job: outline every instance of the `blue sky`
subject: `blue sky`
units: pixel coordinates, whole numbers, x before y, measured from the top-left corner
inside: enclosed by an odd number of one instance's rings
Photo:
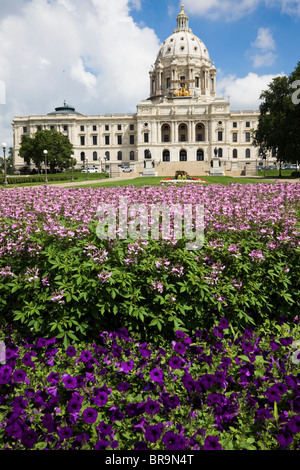
[[[0,0],[0,140],[12,145],[12,121],[14,116],[50,113],[65,100],[83,114],[103,114],[135,112],[137,103],[149,96],[149,71],[156,58],[160,45],[174,30],[181,3],[173,0],[78,0]],[[300,57],[300,0],[185,0],[184,5],[192,32],[202,39],[217,69],[217,96],[230,96],[231,109],[257,109],[259,105],[259,95],[275,75],[290,74],[295,68]]]

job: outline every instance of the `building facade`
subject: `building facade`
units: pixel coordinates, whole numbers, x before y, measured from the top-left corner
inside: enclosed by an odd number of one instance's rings
[[[46,115],[22,117],[15,117],[13,123],[15,162],[16,170],[24,166],[24,162],[19,156],[19,152],[22,134],[31,135],[40,130],[53,128],[68,136],[73,146],[78,169],[84,165],[101,167],[114,176],[119,174],[121,165],[129,165],[137,174],[142,174],[145,156],[149,150],[154,161],[155,171],[159,176],[172,176],[177,169],[184,170],[193,175],[205,175],[210,171],[213,157],[217,153],[223,173],[228,175],[255,174],[257,165],[262,161],[258,150],[252,143],[252,131],[257,127],[259,111],[230,111],[230,102],[216,96],[216,79],[217,71],[209,56],[206,46],[189,28],[189,19],[182,6],[181,11],[177,17],[177,26],[172,35],[167,38],[159,49],[156,60],[149,73],[150,89],[149,97],[138,104],[136,114],[83,115],[65,103],[54,112]]]

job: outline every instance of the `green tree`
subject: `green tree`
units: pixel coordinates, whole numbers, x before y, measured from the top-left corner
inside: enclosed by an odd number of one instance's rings
[[[8,154],[6,154],[6,170],[7,174],[13,174],[14,172],[14,164],[13,149],[11,146],[8,151]],[[0,157],[0,169],[1,169],[0,173],[4,171],[4,158],[2,157]]]
[[[269,85],[267,90],[263,91],[260,97],[262,101],[260,108],[260,114],[257,128],[253,134],[254,139],[253,142],[255,146],[259,146],[263,154],[269,151],[274,151],[279,162],[291,162],[298,163],[300,160],[300,104],[292,97],[295,97],[295,81],[300,79],[300,61],[293,73],[289,77],[285,76],[275,77]]]
[[[50,173],[54,173],[56,169],[68,169],[71,165],[71,156],[73,152],[73,146],[67,137],[54,129],[46,130],[38,131],[31,137],[24,135],[22,136],[19,154],[28,165],[31,161],[35,164],[39,171],[44,167],[45,158],[44,154],[44,150],[47,150],[47,163],[50,168]]]

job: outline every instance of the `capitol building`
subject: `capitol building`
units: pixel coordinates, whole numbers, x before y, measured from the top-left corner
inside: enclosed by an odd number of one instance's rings
[[[47,129],[55,129],[67,136],[73,145],[74,156],[77,161],[76,168],[81,168],[85,165],[97,167],[109,172],[112,177],[120,174],[122,165],[130,166],[133,171],[132,175],[143,176],[146,159],[151,159],[153,174],[160,176],[173,176],[176,170],[183,170],[192,175],[206,175],[215,171],[229,176],[250,175],[256,174],[256,167],[261,161],[258,148],[252,145],[252,130],[256,128],[260,111],[231,111],[229,102],[222,97],[216,97],[217,71],[206,46],[192,31],[189,26],[189,19],[183,7],[177,17],[177,27],[160,47],[154,64],[149,73],[149,97],[138,104],[135,114],[81,115],[74,107],[64,104],[48,114],[14,118],[13,123],[15,169],[24,168],[24,161],[19,155],[21,139],[23,134],[31,136],[37,131]]]

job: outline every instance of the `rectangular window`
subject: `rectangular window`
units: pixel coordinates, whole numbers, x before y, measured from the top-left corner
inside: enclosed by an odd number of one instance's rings
[[[105,125],[105,130],[108,131],[109,129],[109,125]]]
[[[195,87],[198,88],[199,88],[199,77],[196,77],[195,80]]]
[[[40,131],[42,130],[42,126],[37,126],[37,130]]]
[[[109,145],[110,143],[110,136],[105,136],[105,145]]]
[[[82,124],[80,127],[80,131],[83,132],[84,132],[84,127]]]
[[[122,136],[120,135],[117,136],[118,145],[122,145]]]
[[[97,126],[95,125],[93,125],[93,131],[96,131],[97,130]]]
[[[144,133],[144,142],[147,143],[149,142],[149,134],[148,133]]]
[[[169,89],[170,87],[170,78],[169,76],[166,80],[166,88]]]
[[[233,122],[233,128],[237,128],[237,122]]]
[[[23,133],[27,133],[27,127],[23,127]]]
[[[246,132],[245,138],[246,142],[250,142],[250,132]]]
[[[233,133],[232,136],[232,140],[233,142],[237,142],[237,133]]]
[[[93,136],[93,145],[97,145],[97,136]]]
[[[64,131],[68,131],[68,126],[66,125],[63,126]]]
[[[222,131],[218,131],[218,141],[222,141],[223,139],[223,132]]]
[[[246,127],[250,127],[250,122],[246,122]]]
[[[130,124],[130,130],[134,130],[134,124]]]
[[[130,135],[129,137],[130,139],[130,143],[132,146],[135,142],[135,137],[134,139],[135,136],[134,135]]]
[[[119,123],[118,125],[118,130],[121,130],[122,128],[122,127]]]
[[[80,141],[81,145],[85,145],[85,136],[80,136]]]

